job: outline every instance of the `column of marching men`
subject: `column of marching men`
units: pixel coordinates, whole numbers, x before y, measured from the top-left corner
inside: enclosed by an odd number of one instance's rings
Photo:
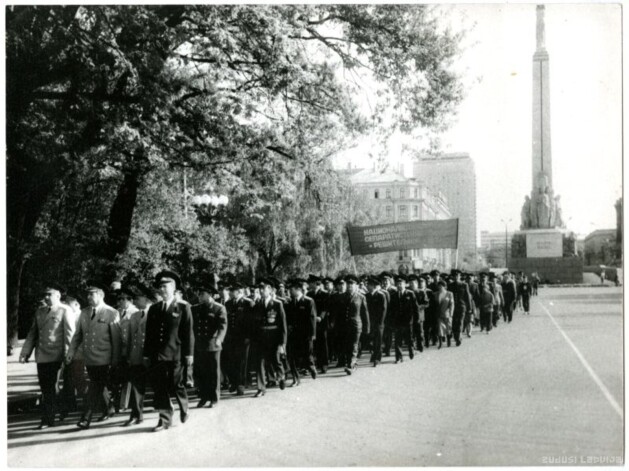
[[[166,430],[173,424],[173,398],[177,402],[181,424],[190,418],[188,390],[194,384],[198,392],[197,408],[217,407],[223,390],[239,396],[245,395],[251,371],[256,372],[256,398],[266,395],[268,387],[286,388],[299,386],[303,377],[309,375],[313,380],[333,367],[342,368],[348,376],[354,374],[364,351],[370,352],[369,363],[375,367],[393,351],[396,365],[404,360],[404,349],[411,360],[424,349],[460,346],[465,337],[470,338],[474,324],[487,334],[501,322],[509,325],[517,308],[527,315],[533,288],[524,274],[504,273],[501,278],[492,273],[472,274],[454,270],[446,277],[435,270],[427,274],[403,276],[384,272],[379,275],[295,278],[285,282],[273,277],[262,279],[253,287],[236,282],[218,285],[212,277],[198,278],[194,286],[198,304],[192,305],[183,299],[181,278],[170,269],[158,273],[153,287],[115,285],[113,292],[98,282],[88,282],[84,297],[63,293],[61,286],[48,285],[20,354],[20,362],[27,362],[34,349],[42,396],[40,429],[54,426],[57,418],[62,423],[77,406],[79,396],[83,405],[77,427],[88,430],[94,422],[104,422],[122,410],[130,410],[123,427],[142,423],[147,385],[153,389],[153,405],[160,417],[152,431]],[[105,303],[109,293],[116,308]]]

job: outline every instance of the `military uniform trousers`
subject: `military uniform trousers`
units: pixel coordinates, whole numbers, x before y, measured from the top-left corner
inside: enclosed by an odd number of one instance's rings
[[[84,360],[80,359],[73,359],[70,365],[65,367],[71,372],[72,378],[72,383],[74,387],[77,394],[85,401],[88,388],[88,384],[89,384],[85,365]],[[65,377],[64,379],[64,389],[65,387]]]
[[[423,322],[421,321],[417,321],[413,323],[413,328],[412,330],[413,338],[418,349],[423,347]]]
[[[414,353],[412,337],[412,324],[405,324],[396,326],[395,335],[395,354],[396,360],[403,358],[402,348],[402,344],[405,343],[407,344],[410,358],[414,358]]]
[[[314,344],[316,360],[316,365],[320,368],[327,369],[329,362],[328,337],[328,328],[317,328],[316,337]]]
[[[131,413],[130,417],[143,420],[143,409],[147,378],[147,370],[145,366],[141,365],[130,365],[128,370],[131,387],[131,392],[129,402]]]
[[[453,312],[452,319],[452,333],[455,341],[460,341],[463,321],[466,314],[466,309],[465,305],[460,305],[455,305]]]
[[[261,333],[257,345],[257,368],[256,372],[257,380],[257,390],[266,391],[267,373],[267,368],[269,369],[276,380],[279,381],[285,379],[285,369],[278,348],[281,344],[277,334],[278,329],[276,327],[272,328],[265,328]]]
[[[42,421],[51,425],[54,421],[55,411],[57,404],[56,389],[57,375],[61,365],[61,362],[46,362],[44,363],[37,363],[37,370],[38,378],[42,394]]]
[[[438,319],[436,319],[432,313],[426,313],[424,322],[423,323],[424,336],[425,346],[429,347],[431,340],[434,346],[439,335]]]
[[[59,395],[59,405],[61,412],[66,413],[76,410],[77,406],[74,378],[74,373],[71,365],[66,365],[63,370],[62,377],[63,386]]]
[[[94,411],[100,410],[102,412],[107,412],[110,405],[110,395],[107,386],[110,379],[110,375],[111,365],[97,365],[95,366],[87,366],[87,370],[89,381],[86,404],[83,416],[89,421]]]
[[[372,329],[371,336],[372,354],[370,360],[372,362],[378,361],[379,363],[382,359],[382,343],[384,328],[383,324],[380,326],[374,325]]]
[[[386,324],[385,323],[383,333],[383,348],[385,356],[389,356],[391,348],[393,344],[393,332],[394,328],[390,325]]]
[[[123,387],[128,381],[128,365],[124,364],[119,364],[116,366],[111,368],[110,373],[110,379],[108,385],[111,395],[111,401],[109,407],[109,411],[112,415],[114,411],[118,412],[121,408],[123,410],[128,407],[128,403],[124,399],[121,401]]]
[[[306,335],[301,334],[289,333],[288,338],[287,350],[288,363],[293,380],[295,381],[299,379],[299,368],[305,368],[311,370],[315,370],[315,365],[313,351],[313,340]]]
[[[526,294],[527,295],[522,295],[521,300],[522,298],[522,303],[524,311],[528,313],[530,309],[530,295]]]
[[[244,387],[247,383],[248,362],[250,346],[243,338],[230,338],[227,342],[223,344],[223,350],[225,373],[230,384],[230,388]]]
[[[362,325],[360,324],[356,326],[350,325],[345,328],[344,345],[344,354],[345,366],[352,368],[356,365],[357,361],[359,345],[362,329]]]
[[[505,303],[503,311],[504,322],[511,322],[512,320],[515,302],[515,300],[511,299],[505,299]]]
[[[183,379],[184,367],[179,361],[158,361],[152,363],[152,384],[154,392],[154,406],[159,412],[160,419],[166,425],[172,424],[172,417],[174,410],[170,398],[171,395],[175,395],[181,413],[187,413],[188,409],[188,398],[186,388]]]
[[[220,382],[221,372],[220,368],[221,350],[216,351],[195,351],[194,358],[194,366],[193,366],[196,383],[199,393],[199,399],[209,401],[216,404],[220,398]]]
[[[480,308],[480,324],[481,330],[492,331],[492,316],[494,312],[493,305],[490,309]]]

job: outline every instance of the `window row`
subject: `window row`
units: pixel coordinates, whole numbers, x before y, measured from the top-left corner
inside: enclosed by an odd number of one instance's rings
[[[413,198],[417,199],[420,197],[419,188],[407,188],[403,187],[398,189],[396,193],[394,189],[388,188],[384,190],[384,199],[390,199],[394,197],[393,194],[395,192],[400,199],[409,198],[411,193]],[[374,189],[374,199],[381,199],[382,193],[380,189]]]

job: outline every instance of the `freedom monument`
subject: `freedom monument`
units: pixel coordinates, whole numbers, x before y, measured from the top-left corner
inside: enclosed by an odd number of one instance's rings
[[[560,196],[553,193],[550,118],[549,55],[546,50],[545,41],[544,6],[539,4],[536,8],[537,19],[536,30],[536,50],[533,56],[532,141],[532,188],[530,196],[526,195],[521,214],[521,230],[515,233],[512,240],[512,250],[509,268],[513,271],[523,271],[528,275],[536,271],[543,282],[566,283],[581,283],[583,279],[583,264],[576,251],[576,238],[572,232],[566,230],[561,207]]]

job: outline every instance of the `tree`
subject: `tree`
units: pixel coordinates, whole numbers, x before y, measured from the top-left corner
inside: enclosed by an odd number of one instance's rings
[[[270,162],[284,176],[298,169],[305,198],[317,197],[310,189],[318,174],[314,170],[354,135],[385,124],[380,118],[387,114],[387,126],[408,131],[417,126],[439,127],[461,99],[461,88],[449,65],[456,54],[459,36],[440,29],[426,6],[346,5],[226,6],[192,5],[188,6],[12,6],[7,11],[7,159],[8,297],[9,338],[15,334],[24,266],[43,238],[38,226],[50,223],[50,213],[62,199],[57,194],[73,178],[87,182],[90,171],[108,185],[100,200],[98,224],[106,223],[97,237],[88,239],[102,260],[104,271],[116,271],[132,240],[138,203],[154,172],[177,172],[183,169],[206,176],[223,172],[236,176],[246,164],[255,172]],[[376,84],[378,102],[366,113],[356,95],[360,73]],[[62,211],[77,207],[67,202]]]

